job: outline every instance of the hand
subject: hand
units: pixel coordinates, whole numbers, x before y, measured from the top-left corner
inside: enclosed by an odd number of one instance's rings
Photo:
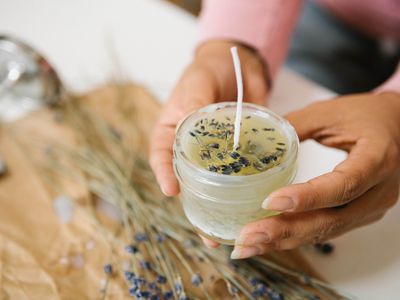
[[[176,195],[179,191],[178,183],[173,173],[172,160],[172,148],[175,136],[175,128],[179,121],[189,113],[213,102],[236,100],[236,83],[230,51],[230,47],[237,45],[242,67],[242,75],[244,83],[244,97],[245,101],[261,104],[265,103],[267,92],[267,78],[264,65],[256,52],[246,47],[229,42],[221,41],[214,41],[203,44],[198,50],[192,63],[187,67],[164,108],[160,119],[156,125],[151,140],[150,163],[163,193],[169,196]]]
[[[390,93],[382,94],[361,94],[339,97],[333,100],[316,103],[288,115],[287,118],[295,128],[301,140],[313,139],[324,145],[344,150],[349,153],[347,159],[335,167],[333,171],[315,178],[305,183],[290,185],[273,192],[263,204],[263,208],[282,211],[282,215],[264,219],[247,225],[242,229],[231,258],[245,258],[277,249],[281,250],[295,248],[304,244],[321,242],[335,237],[353,229],[381,219],[389,208],[395,204],[398,198],[399,188],[400,153],[400,94]]]

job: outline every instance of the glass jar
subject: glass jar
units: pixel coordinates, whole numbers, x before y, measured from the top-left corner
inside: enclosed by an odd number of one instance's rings
[[[232,245],[238,236],[241,229],[247,224],[263,218],[278,214],[278,212],[261,209],[261,204],[271,192],[292,182],[295,176],[298,148],[298,138],[293,127],[283,118],[264,107],[247,103],[243,104],[243,115],[253,115],[266,119],[271,124],[287,139],[287,152],[278,165],[260,173],[249,175],[237,175],[233,176],[216,173],[200,167],[189,159],[187,146],[190,141],[190,132],[196,123],[203,118],[212,118],[214,112],[220,113],[225,111],[232,114],[236,108],[236,102],[222,102],[207,106],[193,113],[183,120],[177,128],[174,146],[174,170],[180,185],[180,196],[186,216],[200,234],[219,243]]]

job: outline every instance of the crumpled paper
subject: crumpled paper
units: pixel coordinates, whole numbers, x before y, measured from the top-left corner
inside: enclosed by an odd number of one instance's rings
[[[54,111],[43,109],[11,124],[4,125],[0,130],[0,153],[7,165],[8,174],[0,180],[0,299],[101,299],[101,290],[104,285],[106,276],[103,271],[103,266],[109,259],[110,247],[86,216],[78,210],[71,209],[69,218],[63,219],[54,204],[54,199],[65,196],[52,189],[52,175],[39,173],[36,163],[44,159],[41,152],[46,150],[46,145],[38,145],[37,152],[29,150],[21,145],[20,141],[31,144],[39,143],[36,137],[40,135],[72,145],[75,141],[69,130],[56,120]],[[133,85],[124,87],[124,92],[141,101],[133,101],[139,111],[137,115],[144,129],[149,133],[160,110],[157,102],[142,88]],[[115,88],[108,86],[82,96],[82,101],[86,101],[93,111],[112,120],[112,99],[117,98]],[[71,182],[65,182],[65,188],[75,205],[86,205],[88,200],[88,192],[81,187]],[[126,286],[122,281],[112,280],[108,286],[107,299],[128,299]],[[290,255],[282,255],[282,260],[288,265],[313,273],[297,252],[290,252]]]

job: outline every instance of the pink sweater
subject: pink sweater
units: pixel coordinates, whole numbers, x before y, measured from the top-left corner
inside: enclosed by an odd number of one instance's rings
[[[276,74],[286,55],[290,37],[302,5],[302,0],[203,0],[203,8],[200,17],[200,43],[215,39],[223,39],[239,41],[255,48],[268,63],[272,77]],[[331,12],[353,26],[373,36],[381,38],[392,38],[400,41],[400,0],[318,0],[321,4],[328,8]],[[380,91],[390,90],[400,92],[400,67],[391,78],[376,90]]]

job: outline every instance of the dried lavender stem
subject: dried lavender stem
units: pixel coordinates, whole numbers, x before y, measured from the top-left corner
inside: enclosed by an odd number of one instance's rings
[[[155,182],[145,158],[141,156],[139,142],[141,133],[137,130],[132,130],[132,135],[138,135],[138,137],[123,141],[111,132],[109,126],[99,118],[95,118],[77,105],[68,111],[71,116],[71,125],[82,140],[79,148],[71,150],[66,145],[56,145],[59,153],[67,157],[82,172],[83,176],[75,176],[76,169],[68,170],[59,166],[54,171],[63,173],[78,181],[96,195],[120,208],[122,214],[124,231],[131,239],[134,232],[144,232],[149,236],[149,240],[144,243],[145,253],[153,265],[155,271],[165,274],[168,284],[164,286],[172,289],[174,298],[178,299],[186,294],[179,274],[175,265],[175,256],[182,257],[192,251],[202,258],[227,282],[240,291],[234,295],[236,299],[241,299],[241,295],[247,299],[255,299],[251,294],[252,288],[247,279],[251,277],[263,277],[274,288],[284,293],[285,300],[298,299],[298,295],[309,295],[297,281],[301,281],[301,274],[276,265],[264,259],[255,259],[239,262],[240,267],[235,271],[226,264],[227,254],[224,250],[209,250],[201,246],[199,239],[192,231],[190,225],[184,217],[178,213],[171,205],[167,205],[159,195]],[[314,279],[310,279],[310,286],[317,290],[322,289],[334,299],[338,292],[329,285]],[[163,243],[159,244],[154,238],[155,232],[162,232],[171,240],[167,242],[175,251],[170,248],[175,255],[171,255],[170,251]],[[112,237],[116,240],[111,244],[118,246],[123,244],[123,240],[117,237],[114,233],[104,230],[106,236]],[[221,128],[226,132],[222,138],[228,146],[228,140],[232,137],[223,123]],[[138,262],[139,257],[132,255],[133,268],[139,275]],[[181,259],[188,273],[193,273],[193,269],[187,260]],[[282,278],[280,282],[276,283],[269,279],[270,274]],[[179,283],[182,287],[182,292],[175,292],[174,283]],[[195,241],[190,249],[184,248],[187,240]],[[256,269],[250,262],[255,262],[259,265]],[[98,224],[96,228],[104,229],[104,225]],[[209,150],[199,136],[198,140]],[[152,274],[148,273],[145,278],[151,278]],[[201,124],[208,125],[208,119]]]

